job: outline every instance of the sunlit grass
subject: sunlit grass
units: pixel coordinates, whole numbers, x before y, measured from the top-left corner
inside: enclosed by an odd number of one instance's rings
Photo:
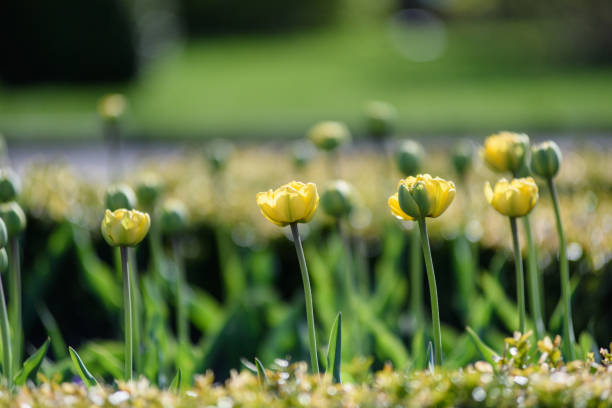
[[[546,38],[550,25],[519,23],[490,23],[485,25],[451,25],[447,27],[448,46],[445,53],[436,61],[417,63],[404,59],[392,45],[387,26],[350,27],[274,36],[211,38],[193,42],[147,67],[139,81],[129,86],[68,87],[40,86],[23,89],[3,89],[0,95],[0,128],[10,136],[95,136],[99,125],[94,111],[98,97],[108,91],[125,91],[132,104],[128,122],[131,133],[165,137],[298,137],[314,122],[327,118],[346,120],[356,131],[362,126],[361,117],[365,101],[372,99],[386,100],[398,106],[399,130],[406,132],[437,132],[468,133],[507,128],[527,130],[607,130],[612,128],[611,101],[607,96],[612,92],[612,69],[559,65],[559,51]]]

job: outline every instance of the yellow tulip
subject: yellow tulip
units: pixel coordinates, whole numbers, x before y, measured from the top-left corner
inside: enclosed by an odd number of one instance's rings
[[[125,111],[127,105],[126,100],[124,96],[120,94],[110,94],[103,96],[100,101],[98,107],[98,111],[100,116],[105,120],[113,121],[118,119],[122,116]]]
[[[101,231],[104,238],[110,246],[134,246],[141,242],[149,231],[151,221],[148,213],[144,213],[136,210],[118,209],[112,212],[107,209],[103,220],[101,224]]]
[[[408,220],[412,220],[424,217],[430,217],[434,218],[439,216],[447,209],[454,199],[455,193],[455,186],[452,181],[448,181],[438,177],[433,178],[428,174],[420,174],[415,177],[411,176],[401,180],[398,185],[398,192],[388,198],[388,204],[393,215],[400,219]]]
[[[532,177],[514,179],[510,182],[505,179],[501,179],[495,185],[493,189],[488,181],[485,185],[484,192],[488,202],[501,214],[511,217],[519,217],[524,216],[532,210],[538,199],[538,187]]]
[[[319,198],[315,183],[302,183],[295,180],[276,189],[258,193],[256,196],[257,203],[264,217],[273,223],[279,226],[285,226],[292,223],[305,223],[311,220],[318,206]]]
[[[481,155],[483,159],[490,168],[497,172],[510,172],[514,174],[520,170],[525,160],[529,145],[529,138],[526,134],[522,134],[504,131],[487,137],[481,150]]]
[[[307,132],[307,137],[317,148],[327,151],[331,151],[351,140],[351,135],[349,129],[344,123],[335,121],[324,121],[316,124]]]

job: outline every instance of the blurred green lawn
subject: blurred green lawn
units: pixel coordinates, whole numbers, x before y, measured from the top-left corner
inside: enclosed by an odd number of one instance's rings
[[[399,127],[402,132],[435,133],[485,133],[504,128],[526,131],[612,130],[612,68],[559,64],[559,51],[540,34],[556,28],[544,23],[492,23],[447,25],[448,45],[443,57],[431,62],[410,62],[400,55],[392,44],[387,27],[369,25],[338,28],[273,36],[249,36],[202,39],[151,64],[138,81],[127,86],[41,86],[0,89],[0,129],[10,138],[63,137],[95,137],[100,127],[94,110],[100,94],[112,91],[126,92],[130,101],[130,113],[127,122],[131,134],[163,138],[222,137],[297,137],[314,122],[321,119],[344,119],[359,134],[364,103],[371,99],[386,100],[396,105],[401,116]],[[408,37],[407,41],[419,45],[419,36]]]

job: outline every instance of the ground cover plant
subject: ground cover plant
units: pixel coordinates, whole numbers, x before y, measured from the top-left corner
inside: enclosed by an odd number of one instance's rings
[[[378,101],[369,112],[367,133],[375,137],[370,145],[352,145],[348,126],[331,120],[314,125],[298,145],[244,147],[217,140],[202,151],[129,164],[115,147],[122,134],[121,118],[125,105],[120,94],[103,99],[100,108],[112,160],[108,166],[109,182],[93,181],[62,165],[37,163],[19,178],[6,164],[0,175],[0,265],[3,269],[1,307],[3,389],[0,401],[34,406],[73,405],[249,406],[270,405],[517,405],[607,405],[610,401],[610,351],[604,347],[612,336],[605,306],[610,286],[610,166],[607,149],[561,148],[553,141],[532,144],[527,135],[503,131],[480,141],[465,141],[435,153],[415,141],[392,141],[394,109]]]

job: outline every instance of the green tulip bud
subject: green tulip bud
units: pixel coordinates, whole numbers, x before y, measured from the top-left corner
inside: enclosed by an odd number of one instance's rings
[[[351,135],[349,129],[344,123],[333,121],[324,121],[313,126],[307,133],[307,138],[318,148],[325,151],[333,151],[341,145],[350,141],[351,139]]]
[[[415,175],[420,172],[425,153],[421,144],[412,140],[403,141],[398,147],[396,154],[396,164],[401,173],[405,176]]]
[[[6,226],[3,220],[0,217],[0,248],[5,248],[8,243],[8,235]]]
[[[25,229],[26,225],[26,218],[25,214],[22,209],[17,202],[13,201],[9,202],[0,204],[0,217],[4,222],[6,226],[7,231],[9,238],[14,237],[18,235]]]
[[[157,175],[150,173],[145,175],[138,183],[136,186],[136,194],[139,207],[149,210],[154,208],[163,191],[163,184]]]
[[[0,172],[0,202],[6,202],[15,200],[19,194],[21,185],[19,178],[16,173],[9,169],[2,169]]]
[[[4,273],[8,268],[8,258],[7,253],[5,248],[0,248],[0,273]]]
[[[212,141],[207,150],[207,156],[212,169],[214,172],[218,172],[224,169],[229,159],[234,151],[234,145],[228,141],[220,140]]]
[[[108,187],[105,194],[105,204],[106,208],[112,211],[119,209],[124,209],[131,210],[134,208],[136,201],[136,197],[134,191],[128,186],[124,184],[116,184]]]
[[[562,154],[558,145],[553,141],[547,141],[532,147],[531,155],[531,169],[534,174],[545,179],[551,179],[555,177],[559,170],[562,159]]]
[[[378,138],[383,138],[389,136],[394,131],[397,114],[395,107],[388,103],[379,101],[372,101],[367,105],[365,114],[367,131],[371,136]]]
[[[338,180],[331,183],[324,191],[321,196],[321,206],[328,215],[338,218],[348,216],[353,209],[354,191],[353,187],[348,183],[342,180]]]
[[[452,161],[456,171],[460,177],[465,177],[465,176],[471,167],[473,163],[473,159],[475,148],[471,141],[467,140],[462,140],[454,146],[452,157]]]
[[[161,208],[160,223],[162,231],[168,234],[175,234],[185,230],[188,225],[188,210],[182,202],[174,199],[170,199],[165,202]]]

